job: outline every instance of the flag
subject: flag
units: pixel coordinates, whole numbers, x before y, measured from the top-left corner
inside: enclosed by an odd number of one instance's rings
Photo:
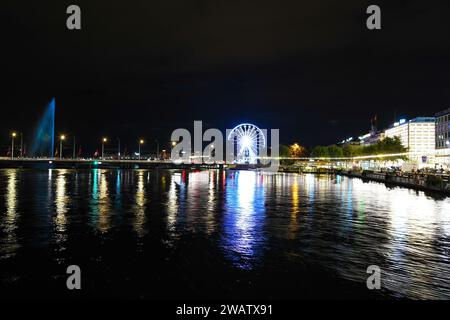
[[[77,157],[80,157],[82,150],[81,146],[80,145],[78,152]]]
[[[58,148],[56,148],[54,155],[56,157],[57,157],[59,153],[58,152]]]
[[[99,153],[98,150],[96,150],[93,157],[95,158],[98,157]]]

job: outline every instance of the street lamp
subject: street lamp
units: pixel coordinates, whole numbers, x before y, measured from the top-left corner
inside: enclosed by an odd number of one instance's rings
[[[62,159],[62,146],[63,142],[65,139],[66,138],[65,135],[61,135],[60,138],[60,159]]]
[[[141,145],[145,144],[144,143],[144,141],[142,138],[139,142],[139,149],[138,154],[139,152],[139,158],[138,158],[140,161],[141,157]]]
[[[16,136],[17,136],[16,132],[13,132],[11,135],[12,139],[11,148],[11,159],[14,159],[14,141]]]
[[[104,148],[105,142],[106,144],[108,140],[105,136],[102,140],[102,160],[104,160]]]
[[[176,146],[177,142],[176,141],[172,141],[171,144],[171,153],[170,158],[172,158],[173,147],[174,148]]]

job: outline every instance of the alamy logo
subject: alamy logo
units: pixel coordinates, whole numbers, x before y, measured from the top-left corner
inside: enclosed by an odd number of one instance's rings
[[[367,7],[366,13],[371,15],[367,18],[366,25],[369,30],[377,30],[381,29],[381,10],[379,6],[375,5],[371,5]]]
[[[71,15],[66,19],[66,25],[69,30],[80,30],[81,28],[81,10],[79,6],[75,5],[71,5],[67,7],[66,12],[66,13]]]
[[[70,265],[67,269],[66,273],[71,275],[67,278],[66,284],[68,289],[70,290],[77,289],[81,289],[81,270],[79,266],[75,265]]]
[[[193,142],[191,134],[186,128],[179,128],[173,131],[170,139],[174,142],[171,154],[171,159],[176,162],[185,163],[212,163],[245,164],[258,165],[264,171],[270,171],[274,172],[278,171],[279,163],[279,129],[271,129],[269,138],[267,129],[260,129],[255,125],[248,123],[241,124],[231,129],[227,129],[225,135],[218,129],[212,128],[203,132],[203,128],[202,121],[194,121],[194,137]],[[209,142],[205,148],[203,142]]]
[[[375,265],[372,265],[368,267],[366,273],[371,274],[367,279],[366,284],[368,289],[371,290],[376,289],[380,289],[381,287],[381,270],[379,266]]]

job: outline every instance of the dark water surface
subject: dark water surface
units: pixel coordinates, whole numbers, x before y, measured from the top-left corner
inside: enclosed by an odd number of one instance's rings
[[[7,297],[106,297],[177,299],[206,298],[358,298],[365,297],[450,298],[450,198],[432,196],[403,188],[390,189],[382,184],[341,177],[288,174],[263,174],[247,171],[228,172],[216,171],[187,172],[140,170],[40,170],[2,169],[0,176],[0,294]],[[72,264],[79,265],[82,273],[82,291],[66,290],[66,268]],[[375,294],[366,288],[367,270],[368,265],[378,265],[382,270],[382,289]]]

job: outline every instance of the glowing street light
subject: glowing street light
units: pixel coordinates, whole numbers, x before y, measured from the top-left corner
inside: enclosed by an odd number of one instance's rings
[[[65,135],[61,135],[60,138],[60,159],[62,159],[62,146],[63,142],[65,139],[66,138]]]
[[[141,145],[145,144],[144,143],[144,141],[142,138],[139,142],[139,152],[138,150],[139,158],[138,158],[140,161],[141,157]]]
[[[108,140],[105,136],[102,140],[102,160],[104,160],[104,147],[105,143],[109,142],[108,141]]]
[[[16,132],[12,132],[11,137],[12,137],[11,150],[11,159],[14,159],[14,141],[16,136],[17,136]]]
[[[170,157],[172,157],[172,153],[173,149],[177,144],[177,142],[176,141],[172,141],[171,144],[171,153]]]

